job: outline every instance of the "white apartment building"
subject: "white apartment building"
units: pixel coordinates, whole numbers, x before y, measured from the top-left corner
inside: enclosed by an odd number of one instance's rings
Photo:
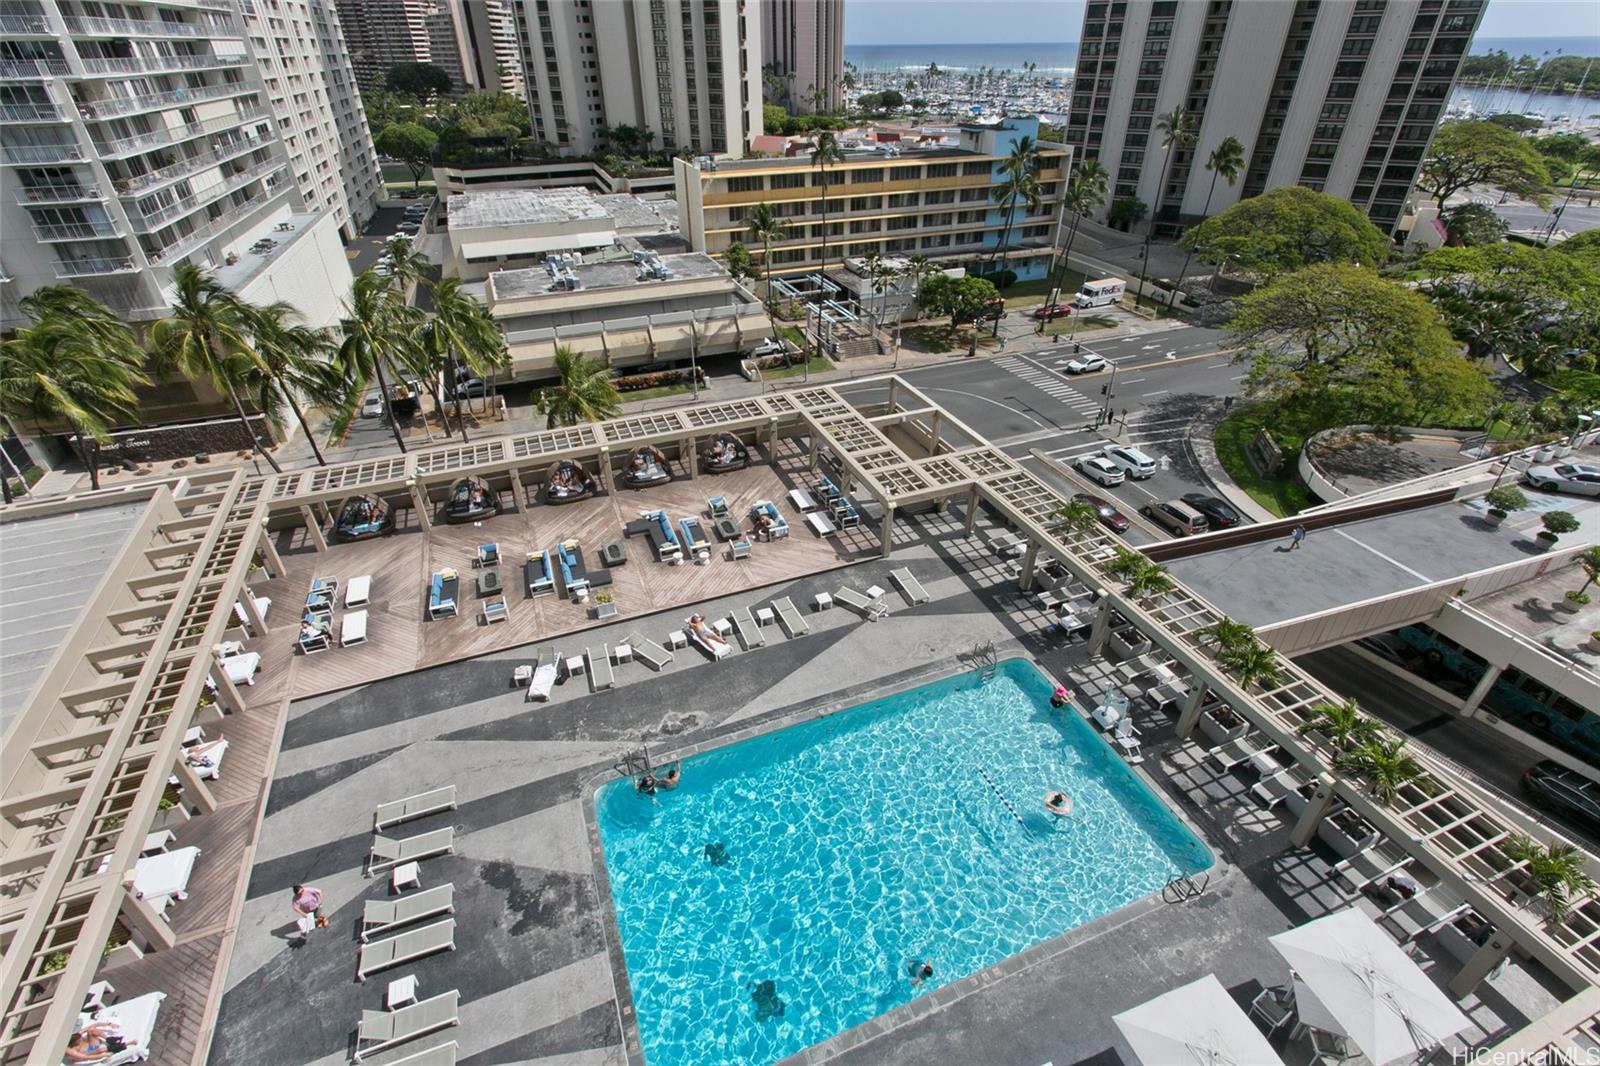
[[[383,89],[388,70],[398,63],[432,61],[429,27],[429,18],[436,5],[430,0],[335,0],[356,82],[361,90]]]
[[[786,106],[793,113],[815,112],[816,93],[821,92],[823,110],[832,110],[841,106],[843,90],[844,0],[765,0],[762,9],[763,65],[771,68],[784,87]]]
[[[570,155],[584,155],[600,147],[603,127],[626,125],[651,130],[656,145],[670,152],[685,148],[699,154],[740,156],[761,131],[760,40],[763,5],[757,0],[519,0],[517,19],[525,87],[535,137]]]
[[[307,210],[236,9],[224,0],[162,0],[123,5],[118,16],[90,15],[78,0],[23,0],[6,5],[0,27],[0,279],[0,329],[18,323],[17,299],[43,286],[71,282],[136,322],[166,313],[171,267],[183,260],[211,267],[246,298],[293,299],[313,326],[334,323],[350,276],[331,209]]]
[[[293,176],[310,210],[329,210],[347,239],[355,237],[375,212],[383,189],[378,159],[356,85],[342,29],[332,0],[255,0],[244,5],[245,23],[280,138],[289,157]]]
[[[461,21],[466,37],[464,52],[470,63],[468,74],[469,83],[480,91],[524,96],[524,81],[521,51],[516,25],[515,0],[447,0],[453,4],[462,4],[464,17]]]
[[[1210,214],[1273,187],[1300,184],[1348,199],[1388,232],[1397,222],[1484,9],[1486,0],[1093,0],[1086,5],[1066,140],[1083,158],[1097,158],[1112,176],[1111,200],[1132,197],[1154,206],[1166,161],[1156,121],[1180,104],[1194,116],[1198,142],[1174,157],[1155,223],[1158,233],[1172,234],[1200,219],[1213,183],[1203,164],[1224,138],[1234,136],[1245,146],[1246,168],[1235,185],[1217,182]]]

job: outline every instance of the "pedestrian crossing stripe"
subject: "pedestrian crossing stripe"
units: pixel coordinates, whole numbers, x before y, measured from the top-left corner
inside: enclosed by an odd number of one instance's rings
[[[1101,403],[1092,400],[1054,375],[1021,358],[1013,356],[996,360],[996,365],[1081,414],[1091,415],[1101,410]]]

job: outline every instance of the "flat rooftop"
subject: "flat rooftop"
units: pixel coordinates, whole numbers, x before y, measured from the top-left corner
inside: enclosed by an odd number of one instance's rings
[[[1553,608],[1552,602],[1561,600],[1566,592],[1576,590],[1584,585],[1587,575],[1578,563],[1572,562],[1565,566],[1548,571],[1539,577],[1474,601],[1472,606],[1562,658],[1600,674],[1600,654],[1588,646],[1589,634],[1600,630],[1600,589],[1590,585],[1591,604],[1575,613]]]
[[[57,649],[146,510],[148,502],[143,501],[0,523],[0,655],[0,738],[6,734]]]
[[[217,280],[231,290],[237,291],[271,267],[284,252],[307,233],[322,214],[321,212],[300,212],[289,215],[285,220],[294,229],[285,231],[270,229],[254,236],[276,240],[277,246],[263,254],[250,251],[248,246],[255,242],[239,240],[232,243],[240,257],[234,265],[220,262],[213,268]]]
[[[665,217],[658,207],[661,203],[676,205],[671,201],[649,201],[630,194],[605,194],[595,196],[596,201],[613,219],[620,231],[645,230],[660,230],[676,227],[676,212],[669,218]]]
[[[918,148],[902,144],[895,144],[900,150],[899,156],[891,156],[875,148],[843,149],[845,163],[880,161],[890,164],[900,163],[905,164],[945,158],[990,158],[982,153],[955,147]],[[813,166],[809,153],[803,152],[792,157],[731,160],[717,160],[714,170],[703,171],[709,173],[780,168],[809,168]]]
[[[702,252],[659,256],[671,275],[666,279],[639,279],[637,266],[631,258],[602,262],[590,262],[571,268],[581,281],[583,289],[598,290],[636,286],[643,289],[666,280],[727,276],[726,271],[711,257]],[[496,271],[490,276],[496,300],[530,297],[554,291],[549,273],[542,267]]]
[[[581,188],[551,188],[472,191],[450,195],[447,205],[450,229],[454,231],[531,224],[552,224],[583,220],[597,221],[612,218],[611,214],[593,193]]]

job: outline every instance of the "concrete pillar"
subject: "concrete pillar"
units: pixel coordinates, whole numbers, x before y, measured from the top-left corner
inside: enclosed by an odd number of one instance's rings
[[[813,435],[810,443],[809,466],[810,473],[814,475],[818,472],[819,466],[819,455],[821,443],[820,437]]]
[[[978,513],[979,493],[977,487],[968,490],[966,505],[966,511],[964,525],[964,534],[969,536],[973,534]]]
[[[1319,824],[1330,808],[1336,796],[1333,777],[1326,773],[1319,775],[1315,782],[1316,788],[1294,828],[1291,835],[1291,843],[1298,848],[1306,846],[1315,835]]]
[[[259,638],[268,632],[269,628],[265,619],[256,603],[256,598],[247,584],[242,587],[239,604],[243,610],[250,629],[253,636]]]
[[[1187,739],[1192,733],[1196,725],[1208,691],[1207,686],[1201,681],[1187,696],[1180,712],[1176,727],[1176,735],[1181,739]]]
[[[1483,675],[1474,687],[1459,712],[1463,718],[1471,718],[1475,716],[1479,707],[1501,675],[1504,668],[1493,664],[1489,664]]]
[[[896,410],[898,394],[898,382],[897,378],[891,377],[888,384],[888,391],[887,408],[890,413]]]
[[[1505,930],[1496,929],[1450,981],[1448,985],[1449,992],[1458,999],[1462,999],[1475,991],[1477,987],[1507,956],[1514,943]]]
[[[1100,601],[1095,619],[1092,625],[1089,640],[1089,649],[1091,654],[1097,656],[1103,655],[1106,641],[1109,634],[1112,614],[1111,600],[1109,595],[1103,595]]]
[[[1019,589],[1024,592],[1030,591],[1033,585],[1038,551],[1038,546],[1036,542],[1030,541],[1026,550],[1022,563],[1019,578]]]
[[[153,950],[170,950],[175,944],[175,934],[170,925],[160,917],[153,907],[135,894],[132,885],[133,872],[129,871],[126,875],[119,911],[120,920],[136,938],[141,939]]]
[[[511,482],[511,490],[515,503],[515,507],[518,512],[526,512],[526,506],[524,497],[523,472],[520,467],[512,467],[509,471]]]
[[[239,714],[244,712],[244,702],[237,687],[220,667],[216,667],[209,673],[215,685],[214,695],[218,704],[230,713]]]
[[[299,508],[307,535],[317,551],[325,553],[328,549],[328,544],[322,530],[322,526],[312,507],[308,505],[301,505]]]
[[[844,466],[841,462],[839,473],[839,488],[842,494],[847,496],[850,494],[852,485],[849,468]]]
[[[696,442],[694,437],[690,436],[684,440],[680,446],[680,454],[682,462],[686,467],[689,480],[695,480],[697,473],[697,467]]]
[[[315,511],[318,515],[321,523],[324,527],[332,528],[335,523],[335,518],[333,513],[325,501],[316,501],[313,506]]]
[[[431,504],[429,500],[425,486],[415,479],[409,479],[406,483],[419,524],[424,532],[432,528]]]
[[[769,420],[768,435],[768,446],[769,460],[776,464],[779,433],[778,419],[774,418]]]
[[[181,755],[175,760],[173,772],[178,778],[183,790],[183,802],[196,814],[209,814],[216,810],[218,804],[213,794],[194,768],[192,768]]]
[[[893,544],[892,536],[894,521],[894,506],[886,504],[883,509],[881,532],[881,555],[885,560],[891,557]]]
[[[928,455],[931,456],[938,454],[942,412],[936,409],[930,419],[930,441]]]
[[[598,463],[599,469],[597,473],[598,495],[611,495],[613,471],[611,464],[609,449],[601,448],[598,454]]]
[[[262,524],[263,528],[257,543],[257,553],[262,566],[270,578],[281,577],[286,573],[286,569],[272,539],[271,533],[267,528],[267,520],[263,519]]]

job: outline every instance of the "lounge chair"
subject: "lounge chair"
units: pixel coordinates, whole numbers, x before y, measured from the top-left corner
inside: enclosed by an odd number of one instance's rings
[[[412,1039],[458,1024],[459,991],[452,991],[391,1011],[363,1010],[357,1034],[358,1045],[352,1059],[358,1062],[366,1055],[391,1048]]]
[[[372,577],[368,575],[361,575],[350,580],[345,593],[345,607],[349,608],[366,605],[369,601]]]
[[[434,1046],[412,1053],[401,1058],[389,1060],[384,1066],[456,1066],[459,1046],[455,1040]]]
[[[1252,786],[1252,792],[1265,808],[1270,809],[1286,801],[1290,795],[1295,794],[1311,782],[1309,775],[1297,765],[1263,777]]]
[[[1142,744],[1138,739],[1138,732],[1132,722],[1131,716],[1125,715],[1118,721],[1112,738],[1117,747],[1131,763],[1143,763]]]
[[[732,648],[725,638],[714,640],[710,639],[694,629],[686,618],[684,631],[690,641],[712,656],[714,660],[720,660],[731,654]]]
[[[679,526],[683,535],[682,545],[684,550],[699,564],[710,560],[710,545],[699,519],[691,516],[680,519]]]
[[[1405,945],[1450,923],[1471,908],[1454,890],[1442,885],[1438,885],[1387,908],[1376,921],[1393,929],[1400,944]]]
[[[297,639],[298,646],[303,654],[309,655],[328,650],[331,645],[330,637],[327,631],[319,629],[310,634],[301,634]]]
[[[456,808],[456,786],[453,784],[380,804],[375,809],[373,831],[377,832],[409,821]]]
[[[780,624],[787,636],[791,639],[809,632],[809,625],[789,597],[782,597],[772,601]]]
[[[490,567],[499,565],[500,559],[498,543],[486,543],[478,546],[476,554],[476,565],[480,567]]]
[[[344,647],[365,643],[367,639],[368,610],[347,611],[341,620],[341,628],[340,645]]]
[[[1334,865],[1333,870],[1356,892],[1383,877],[1406,868],[1412,863],[1413,857],[1397,844],[1385,838],[1372,847],[1341,860]]]
[[[372,973],[445,950],[454,950],[455,919],[446,919],[433,924],[404,932],[390,938],[365,944],[359,949],[357,979],[362,982]]]
[[[548,701],[558,677],[558,669],[561,658],[559,651],[552,648],[541,651],[538,664],[532,674],[526,696],[527,700]]]
[[[527,592],[529,598],[553,592],[554,588],[553,566],[549,552],[541,549],[527,553],[524,569]]]
[[[391,838],[375,833],[368,863],[368,874],[402,863],[453,852],[453,827],[447,827],[400,839]]]
[[[431,618],[457,614],[456,598],[459,587],[459,574],[453,569],[447,568],[433,574],[430,581],[429,602],[429,612]]]
[[[729,541],[729,561],[750,558],[752,547],[751,542],[745,538]]]
[[[448,883],[393,899],[367,900],[364,905],[360,941],[365,944],[374,935],[389,933],[403,926],[442,914],[454,914],[453,885]]]
[[[1267,754],[1276,746],[1255,734],[1246,734],[1220,745],[1209,752],[1210,761],[1224,774],[1239,766],[1263,757],[1270,761],[1264,764],[1256,761],[1257,766],[1267,765],[1271,774],[1283,768]]]
[[[481,615],[486,625],[491,625],[496,622],[505,621],[509,619],[509,605],[504,596],[498,596],[482,602]]]
[[[258,652],[244,652],[220,658],[218,662],[228,680],[236,684],[253,685],[255,674],[259,671],[262,659]]]
[[[764,517],[770,519],[770,524],[757,532],[757,539],[769,541],[785,538],[789,535],[789,526],[772,500],[759,500],[751,508],[752,518],[757,519]]]
[[[659,672],[666,663],[674,661],[673,653],[657,643],[649,639],[636,630],[626,638],[626,643],[633,649],[634,657],[654,671]]]
[[[750,611],[747,607],[739,607],[730,613],[736,633],[741,644],[746,652],[754,647],[764,646],[765,638]]]
[[[609,645],[603,645],[602,655],[596,658],[590,649],[585,649],[584,655],[591,691],[596,692],[603,688],[613,688],[615,684],[614,672],[611,664]]]
[[[859,524],[859,512],[851,500],[842,495],[828,504],[834,522],[840,529],[853,527]]]
[[[880,598],[870,599],[861,593],[848,587],[841,587],[833,596],[834,600],[854,610],[871,622],[887,614],[887,607]]]
[[[928,602],[930,597],[924,588],[908,568],[901,567],[891,571],[890,576],[912,605]]]

